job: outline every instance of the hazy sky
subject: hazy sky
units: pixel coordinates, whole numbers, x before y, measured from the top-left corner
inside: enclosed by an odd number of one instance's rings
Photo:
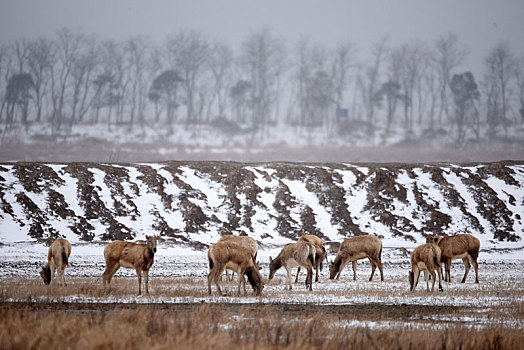
[[[460,42],[469,49],[467,68],[477,70],[488,51],[499,41],[506,40],[517,55],[524,56],[524,0],[304,0],[82,0],[0,0],[0,46],[21,38],[52,37],[57,29],[65,27],[85,33],[95,33],[101,38],[121,39],[132,35],[143,34],[155,39],[163,39],[168,34],[181,29],[197,29],[213,38],[220,38],[235,46],[245,38],[249,32],[266,27],[292,44],[302,35],[308,35],[313,42],[322,43],[328,46],[344,40],[354,43],[361,57],[369,53],[373,44],[388,34],[392,44],[417,39],[431,42],[440,35],[453,32],[459,35]]]

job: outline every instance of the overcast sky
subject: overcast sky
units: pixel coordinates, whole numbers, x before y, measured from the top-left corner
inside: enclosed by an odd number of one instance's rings
[[[309,36],[313,42],[329,45],[348,40],[356,46],[361,57],[371,52],[371,46],[388,34],[391,44],[418,39],[431,42],[439,36],[451,32],[456,33],[469,51],[467,69],[478,70],[483,58],[492,47],[501,40],[506,40],[517,55],[524,56],[524,0],[330,0],[94,0],[0,0],[0,46],[21,38],[52,37],[58,29],[66,27],[84,33],[95,33],[101,38],[122,39],[132,35],[145,35],[158,40],[181,29],[197,29],[211,37],[223,39],[235,47],[252,31],[265,27],[270,28],[274,34],[284,37],[292,45],[303,35]]]

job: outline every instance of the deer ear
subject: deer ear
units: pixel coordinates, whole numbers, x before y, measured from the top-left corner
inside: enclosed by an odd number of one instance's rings
[[[149,240],[151,238],[147,235],[146,234],[146,239]]]
[[[272,257],[270,255],[269,259],[270,263],[273,261]]]

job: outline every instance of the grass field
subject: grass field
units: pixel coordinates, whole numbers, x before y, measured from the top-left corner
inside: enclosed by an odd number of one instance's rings
[[[409,265],[401,253],[385,250],[384,283],[375,275],[374,282],[368,282],[370,267],[367,261],[358,264],[357,281],[353,281],[351,268],[344,270],[339,281],[328,280],[326,268],[321,272],[321,282],[314,284],[312,292],[306,292],[304,285],[304,272],[292,291],[284,289],[285,271],[278,271],[272,282],[267,280],[267,259],[273,252],[261,251],[259,257],[265,284],[261,297],[255,297],[248,286],[248,296],[237,296],[237,282],[222,282],[228,296],[218,296],[214,287],[211,297],[207,291],[207,263],[204,252],[185,252],[179,255],[165,255],[152,266],[150,281],[150,295],[137,296],[137,281],[133,270],[121,269],[115,276],[111,289],[103,289],[100,276],[104,266],[97,249],[91,249],[78,250],[71,266],[66,270],[67,286],[44,285],[37,274],[43,256],[38,252],[6,253],[0,257],[0,336],[2,349],[25,348],[153,348],[255,348],[262,349],[279,348],[302,349],[307,348],[330,349],[338,348],[417,349],[519,349],[524,343],[524,293],[522,260],[500,261],[480,260],[480,284],[473,283],[475,275],[471,271],[466,284],[459,283],[464,271],[461,263],[454,263],[452,269],[453,283],[444,283],[444,292],[427,293],[423,279],[415,292],[408,292],[407,272]]]

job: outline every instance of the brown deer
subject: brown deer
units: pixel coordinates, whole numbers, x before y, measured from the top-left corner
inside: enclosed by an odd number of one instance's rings
[[[54,279],[55,274],[55,270],[58,270],[58,285],[61,281],[66,286],[65,277],[65,269],[68,265],[68,261],[71,253],[71,245],[68,240],[62,238],[58,238],[53,242],[49,248],[48,253],[48,262],[42,269],[40,273],[42,277],[45,284],[50,284]]]
[[[269,269],[269,281],[273,278],[277,270],[283,266],[286,270],[287,274],[287,285],[291,291],[292,287],[291,280],[291,269],[298,266],[304,267],[307,271],[307,275],[305,283],[306,287],[306,290],[312,291],[312,284],[313,266],[315,266],[315,260],[316,250],[314,245],[306,241],[302,241],[300,242],[287,244],[275,259],[270,258]]]
[[[323,261],[326,260],[327,262],[327,253],[323,243],[322,239],[317,236],[308,234],[300,237],[298,242],[305,241],[310,243],[314,245],[316,253],[315,256],[315,266],[313,266],[316,271],[315,282],[319,282],[319,270],[321,271],[323,267]],[[295,283],[297,283],[301,267],[298,266]]]
[[[371,235],[363,235],[350,238],[344,240],[339,248],[337,255],[334,261],[329,264],[330,275],[330,279],[336,278],[338,281],[343,268],[348,262],[352,262],[354,275],[352,280],[356,280],[356,274],[357,260],[368,258],[372,267],[371,275],[368,281],[372,281],[377,266],[379,267],[381,277],[381,281],[384,281],[382,263],[381,264],[382,242],[378,237]]]
[[[420,272],[424,270],[424,274],[427,286],[427,290],[429,293],[429,286],[428,275],[431,275],[432,279],[432,286],[431,291],[434,292],[435,281],[436,279],[435,270],[437,271],[439,279],[439,291],[443,291],[441,282],[442,278],[441,255],[441,250],[438,245],[431,243],[424,244],[415,248],[412,254],[411,259],[412,270],[409,273],[410,290],[414,291],[418,283]]]
[[[234,271],[239,275],[238,284],[238,295],[240,295],[241,283],[244,287],[244,294],[247,295],[243,276],[246,275],[257,296],[261,294],[263,287],[262,278],[255,260],[250,251],[246,248],[232,242],[218,242],[208,249],[208,258],[210,270],[208,277],[208,291],[211,295],[211,282],[215,283],[218,293],[222,295],[227,295],[220,289],[219,280],[226,267]]]
[[[250,237],[246,236],[223,235],[217,242],[232,242],[237,244],[243,247],[248,249],[255,261],[257,256],[258,248],[258,244],[256,240]],[[227,271],[231,269],[226,265],[226,279],[228,279],[228,273]],[[232,272],[231,277],[232,281],[233,274]]]
[[[478,265],[477,261],[480,248],[480,240],[469,234],[458,234],[460,235],[448,236],[445,237],[433,235],[427,235],[426,242],[429,243],[436,243],[440,248],[442,253],[441,258],[445,266],[445,274],[444,281],[451,282],[450,269],[452,260],[461,259],[465,267],[465,273],[461,283],[465,283],[470,267],[470,260],[475,270],[475,283],[479,283],[478,274]]]
[[[146,236],[147,241],[146,244],[139,244],[131,242],[120,241],[120,240],[109,243],[104,250],[104,255],[106,263],[106,268],[103,274],[103,283],[105,287],[106,283],[110,285],[111,279],[121,266],[127,268],[135,269],[138,277],[138,295],[141,295],[141,279],[142,271],[144,272],[145,282],[145,288],[146,294],[149,294],[148,286],[149,270],[154,262],[154,258],[157,248],[156,237],[151,236]]]

